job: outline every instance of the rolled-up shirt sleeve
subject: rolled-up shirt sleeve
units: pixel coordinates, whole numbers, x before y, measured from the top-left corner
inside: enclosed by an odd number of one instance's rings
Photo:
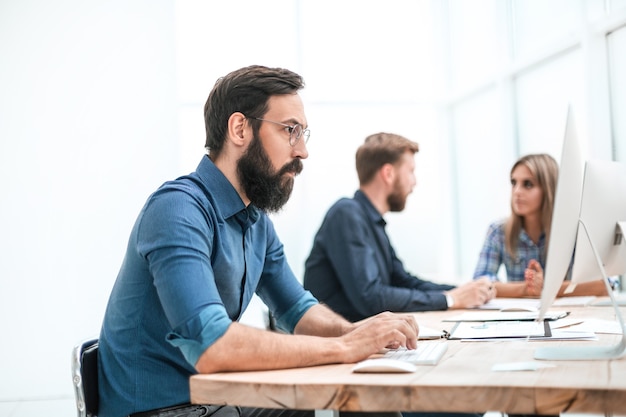
[[[212,223],[204,220],[203,209],[189,210],[198,203],[193,197],[183,192],[175,191],[155,196],[146,208],[138,232],[138,250],[149,260],[148,264],[161,305],[172,330],[167,336],[169,343],[179,348],[189,363],[194,366],[202,353],[225,333],[232,321],[228,314],[218,291],[209,255],[213,250],[213,236]],[[176,208],[185,205],[185,211]]]
[[[225,333],[232,322],[223,308],[214,305],[206,308],[193,318],[186,323],[167,335],[168,342],[174,346],[179,348],[189,363],[194,366],[206,349],[214,343]]]

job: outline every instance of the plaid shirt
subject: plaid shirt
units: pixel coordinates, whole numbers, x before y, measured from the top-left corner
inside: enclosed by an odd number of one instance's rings
[[[521,230],[516,251],[516,259],[512,258],[507,252],[505,246],[505,235],[504,228],[505,220],[501,220],[490,225],[485,240],[473,277],[475,279],[482,276],[487,276],[494,281],[499,280],[498,273],[501,265],[504,264],[506,271],[506,281],[510,282],[519,281],[524,281],[524,272],[530,260],[535,258],[544,269],[546,256],[545,239],[545,235],[542,234],[537,245],[533,242],[523,229]]]

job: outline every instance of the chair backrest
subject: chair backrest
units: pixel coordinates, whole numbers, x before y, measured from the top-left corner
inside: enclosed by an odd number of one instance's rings
[[[74,347],[72,353],[72,376],[78,417],[96,417],[98,409],[98,339],[91,339],[82,342]]]

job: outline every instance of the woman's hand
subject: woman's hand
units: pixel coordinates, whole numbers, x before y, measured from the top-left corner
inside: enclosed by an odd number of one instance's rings
[[[525,282],[525,294],[529,296],[540,296],[543,286],[544,277],[542,268],[538,261],[531,259],[528,264],[524,274]]]

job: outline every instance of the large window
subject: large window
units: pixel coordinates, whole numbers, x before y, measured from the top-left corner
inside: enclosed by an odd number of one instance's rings
[[[610,33],[607,37],[609,53],[610,77],[609,77],[611,96],[612,134],[614,155],[616,160],[626,162],[626,118],[623,116],[626,115],[626,26],[623,26],[614,32]]]
[[[515,123],[518,154],[522,155],[530,153],[547,153],[560,160],[562,141],[564,136],[566,116],[569,107],[572,112],[579,128],[583,117],[581,98],[583,82],[580,51],[576,49],[553,58],[544,60],[531,68],[516,75],[513,80],[514,90]]]
[[[478,258],[477,246],[485,235],[489,222],[499,218],[508,210],[508,172],[514,156],[513,143],[510,136],[504,130],[502,122],[505,118],[505,112],[500,105],[498,89],[489,89],[454,105],[452,109],[451,121],[454,127],[453,166],[456,182],[454,190],[457,233],[454,250],[458,255],[461,270],[466,273],[465,279],[469,279]]]
[[[626,112],[626,2],[595,0],[503,0],[471,2],[453,1],[445,3],[441,21],[448,27],[446,42],[450,49],[447,65],[448,100],[444,108],[449,121],[450,157],[454,162],[453,185],[451,189],[456,222],[456,240],[450,244],[451,252],[456,253],[459,279],[467,280],[473,272],[488,224],[510,214],[508,175],[512,162],[524,154],[546,152],[560,160],[567,108],[572,107],[583,152],[586,156],[626,160],[626,121],[620,116]]]
[[[583,0],[512,0],[511,5],[510,23],[514,55],[517,60],[526,59],[545,53],[550,53],[556,50],[560,44],[567,41],[569,37],[580,35],[583,12]]]
[[[492,80],[498,73],[503,63],[502,56],[502,38],[496,35],[500,32],[500,25],[498,20],[499,0],[481,0],[477,1],[451,0],[449,4],[449,14],[448,19],[450,30],[449,34],[450,40],[449,48],[450,64],[450,72],[449,87],[461,90],[466,87],[475,85],[481,82]]]

